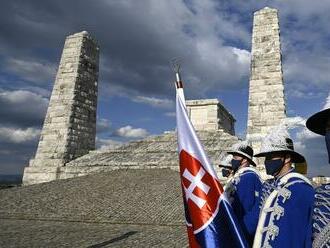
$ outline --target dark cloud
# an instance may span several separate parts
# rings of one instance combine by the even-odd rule
[[[37,94],[30,91],[22,90],[10,91],[0,90],[0,113],[1,119],[0,124],[5,125],[11,127],[13,126],[18,127],[28,127],[35,126],[40,127],[43,123],[48,105],[48,99],[42,96]]]
[[[228,18],[222,18],[215,10],[216,4],[212,1],[207,1],[202,4],[193,1],[188,5],[180,1],[168,1],[164,2],[144,1],[57,1],[44,0],[46,1],[14,1],[6,2],[0,13],[1,48],[5,55],[16,56],[25,61],[29,59],[37,63],[41,59],[47,59],[50,64],[56,64],[66,35],[83,30],[87,30],[98,40],[101,47],[101,59],[103,63],[100,69],[101,81],[108,83],[112,88],[132,94],[166,96],[171,92],[173,86],[169,83],[174,79],[167,63],[170,59],[177,56],[182,57],[185,62],[184,73],[187,79],[192,85],[191,90],[193,95],[200,91],[200,84],[203,83],[204,92],[222,82],[222,87],[232,87],[232,85],[242,84],[241,79],[247,79],[249,61],[246,57],[245,49],[249,35],[247,30],[236,25],[233,33],[235,21]],[[230,46],[223,45],[225,37],[241,41],[241,45],[235,50]]]
[[[21,139],[16,135],[17,140],[13,142],[13,139],[4,139],[4,136],[0,134],[0,159],[1,157],[0,166],[0,174],[22,174],[25,166],[27,166],[32,156],[34,156],[38,143],[39,135],[32,136],[27,133],[25,133],[26,139],[22,139],[24,134],[21,134]],[[1,133],[1,127],[0,130]],[[20,130],[23,131],[25,130]]]
[[[169,1],[164,2],[154,1],[63,1],[38,0],[34,1],[13,0],[4,2],[0,11],[0,48],[4,57],[2,62],[8,64],[7,56],[26,61],[31,60],[35,63],[44,63],[46,59],[51,66],[58,63],[65,36],[83,30],[88,30],[98,41],[101,47],[101,64],[100,73],[101,81],[118,92],[125,92],[130,95],[140,95],[164,97],[169,95],[172,89],[170,83],[173,78],[167,62],[174,57],[183,57],[185,80],[191,84],[187,88],[189,94],[200,97],[208,91],[232,88],[247,87],[249,59],[246,51],[250,50],[250,45],[253,11],[266,5],[261,1],[237,1],[233,2],[223,1]],[[330,20],[327,12],[330,8],[328,3],[316,4],[306,1],[293,0],[288,3],[273,0],[269,5],[279,8],[284,58],[284,72],[289,82],[287,86],[293,88],[303,80],[322,90],[328,77],[329,54],[328,43],[329,33],[328,24]],[[309,92],[308,88],[302,92]],[[26,79],[31,79],[28,74]]]
[[[45,63],[28,60],[25,60],[9,58],[5,61],[3,69],[2,70],[8,72],[6,73],[11,73],[31,83],[32,84],[43,84],[52,80],[55,78],[55,70],[56,72],[55,66],[46,62]]]

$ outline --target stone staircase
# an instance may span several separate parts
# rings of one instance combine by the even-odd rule
[[[164,134],[156,136],[151,136],[145,139],[131,142],[115,149],[90,151],[89,153],[66,164],[65,168],[67,172],[73,172],[81,174],[89,173],[91,171],[105,171],[123,168],[136,169],[159,168],[170,168],[175,170],[179,170],[178,163],[177,143],[176,132],[168,132]],[[219,164],[222,153],[230,148],[232,144],[238,141],[238,138],[227,133],[221,130],[215,131],[199,131],[198,135],[213,165]]]

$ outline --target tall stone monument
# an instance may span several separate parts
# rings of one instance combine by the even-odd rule
[[[254,13],[253,31],[252,35],[251,68],[251,72],[249,86],[249,102],[248,111],[247,138],[253,140],[252,145],[255,151],[258,152],[260,148],[261,142],[256,140],[260,137],[264,137],[271,128],[279,124],[282,119],[286,118],[286,114],[282,68],[281,59],[280,36],[278,14],[278,10],[266,7]]]
[[[25,168],[23,179],[24,184],[47,181],[57,179],[59,168],[64,166],[69,162],[81,156],[86,154],[91,150],[95,149],[96,118],[99,60],[99,47],[87,32],[83,31],[69,36],[66,39],[60,63],[56,77],[46,116],[40,138],[35,158],[30,160],[29,167]]]

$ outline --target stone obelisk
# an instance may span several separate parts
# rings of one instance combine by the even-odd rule
[[[29,167],[25,168],[23,179],[24,184],[38,183],[57,179],[59,168],[63,167],[68,162],[87,153],[91,150],[95,149],[96,117],[98,80],[99,60],[99,48],[94,39],[85,31],[68,36],[66,39],[55,81],[47,112],[36,153],[35,158],[30,160]]]
[[[271,128],[279,124],[282,119],[286,118],[286,112],[281,58],[280,35],[279,27],[278,10],[266,7],[254,13],[251,59],[251,70],[249,86],[249,102],[248,111],[247,138],[253,140],[252,145],[256,153],[259,152],[261,143],[258,139],[265,136]],[[259,165],[263,161],[257,161]]]

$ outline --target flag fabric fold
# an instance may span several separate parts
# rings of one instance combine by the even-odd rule
[[[185,101],[184,93],[182,83],[176,83],[176,112],[177,124],[178,146],[180,165],[180,174],[185,214],[187,228],[190,247],[248,247],[248,246],[237,220],[227,199],[217,175],[208,158],[188,116]]]

